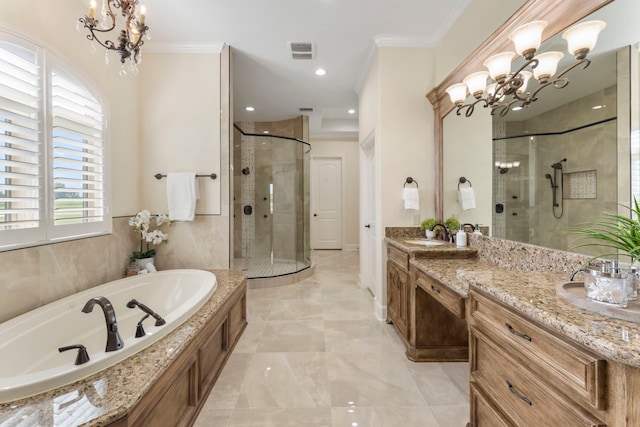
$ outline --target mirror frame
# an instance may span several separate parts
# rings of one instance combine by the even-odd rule
[[[615,0],[575,0],[571,1],[545,0],[528,0],[484,42],[438,85],[428,93],[427,97],[434,109],[434,140],[436,161],[435,166],[435,212],[437,218],[443,218],[444,211],[443,196],[443,119],[455,108],[445,90],[450,85],[461,82],[464,77],[477,70],[484,60],[494,54],[508,50],[513,50],[508,35],[517,27],[533,20],[545,20],[548,24],[543,33],[542,39],[546,40],[606,5]]]

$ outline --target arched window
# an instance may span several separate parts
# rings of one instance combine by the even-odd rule
[[[107,183],[107,151],[105,145],[105,115],[103,103],[99,96],[57,57],[45,48],[23,39],[6,33],[0,33],[0,250],[4,250],[112,232]]]

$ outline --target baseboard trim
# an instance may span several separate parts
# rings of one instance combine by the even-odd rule
[[[343,244],[343,248],[341,248],[345,251],[358,251],[359,249],[359,245],[357,244]]]

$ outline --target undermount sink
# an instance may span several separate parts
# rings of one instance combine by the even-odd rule
[[[421,245],[428,246],[436,246],[441,245],[445,242],[433,240],[416,239],[414,240],[405,240],[406,243]]]

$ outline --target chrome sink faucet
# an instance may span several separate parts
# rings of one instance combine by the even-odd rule
[[[88,313],[92,312],[94,305],[98,304],[101,307],[105,317],[107,332],[106,352],[115,351],[120,349],[125,345],[118,332],[118,328],[115,311],[110,301],[106,297],[100,296],[88,300],[81,312]]]
[[[450,242],[451,240],[451,238],[448,231],[446,226],[444,224],[440,223],[436,223],[431,227],[431,231],[434,231],[436,227],[440,226],[441,227],[443,231],[441,237],[442,240]]]

